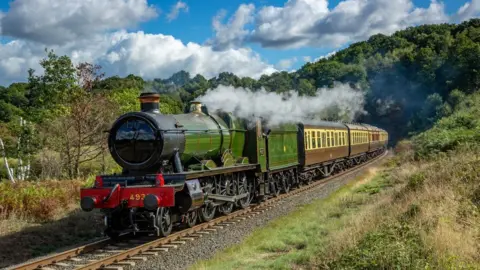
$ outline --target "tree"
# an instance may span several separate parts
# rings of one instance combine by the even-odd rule
[[[79,169],[81,164],[95,159],[101,155],[106,151],[106,136],[105,132],[109,127],[115,116],[115,105],[107,99],[101,94],[91,93],[84,93],[77,98],[71,105],[69,114],[58,117],[47,125],[48,131],[46,131],[47,138],[47,145],[60,153],[69,179],[79,177]]]
[[[91,91],[94,89],[95,85],[99,83],[104,76],[105,74],[101,72],[100,73],[101,67],[102,66],[92,64],[90,63],[85,62],[78,64],[76,67],[76,71],[78,82],[77,82],[80,87],[84,90],[87,91]]]
[[[76,75],[76,70],[68,56],[58,56],[52,51],[45,50],[48,57],[40,61],[40,64],[44,70],[44,74],[39,76],[35,75],[35,71],[32,69],[29,70],[28,81],[28,96],[30,108],[30,118],[37,122],[41,122],[52,117],[54,115],[65,111],[67,103],[73,99],[75,93],[78,89]]]

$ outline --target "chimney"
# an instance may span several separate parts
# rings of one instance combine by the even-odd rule
[[[190,106],[190,112],[203,113],[202,110],[202,103],[198,101],[192,101]]]
[[[147,93],[142,93],[139,97],[141,107],[141,111],[144,112],[160,113],[159,106],[160,95],[156,93],[153,93],[149,92]]]

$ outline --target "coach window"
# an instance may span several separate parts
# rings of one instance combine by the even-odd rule
[[[314,131],[310,132],[312,133],[312,139],[311,137],[312,143],[312,149],[316,149],[317,148],[316,141],[316,132]]]
[[[327,147],[327,142],[326,135],[325,131],[322,131],[322,147],[325,148]]]
[[[307,149],[308,151],[309,147],[309,131],[306,131],[305,134],[305,149]]]
[[[321,135],[320,131],[316,131],[317,144],[317,148],[321,148],[322,146],[321,141],[321,137],[320,133]]]

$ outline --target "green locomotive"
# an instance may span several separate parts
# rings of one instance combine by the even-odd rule
[[[128,113],[119,117],[112,127],[108,139],[110,154],[123,169],[122,174],[97,176],[94,187],[81,190],[81,206],[86,212],[98,207],[105,213],[106,233],[113,238],[122,232],[152,232],[164,236],[170,233],[174,224],[179,223],[192,227],[197,221],[209,221],[217,214],[228,214],[236,207],[245,208],[254,200],[261,200],[268,196],[277,196],[282,192],[287,193],[292,188],[308,183],[319,176],[326,176],[356,165],[381,153],[386,147],[388,135],[385,131],[371,126],[342,124],[322,121],[314,123],[293,123],[270,127],[260,119],[253,123],[237,118],[228,112],[210,113],[198,102],[192,102],[189,114],[163,115],[159,112],[159,94],[145,93],[140,96],[141,112]]]

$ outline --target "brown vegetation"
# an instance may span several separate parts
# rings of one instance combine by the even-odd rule
[[[477,149],[462,148],[431,160],[414,161],[412,148],[408,142],[403,142],[399,148],[403,153],[388,161],[385,169],[379,171],[375,177],[366,177],[340,190],[327,199],[315,202],[288,216],[278,219],[265,228],[259,230],[240,245],[231,248],[219,254],[213,260],[198,263],[194,268],[222,269],[227,268],[243,269],[260,268],[291,269],[468,269],[480,269],[480,160]]]

